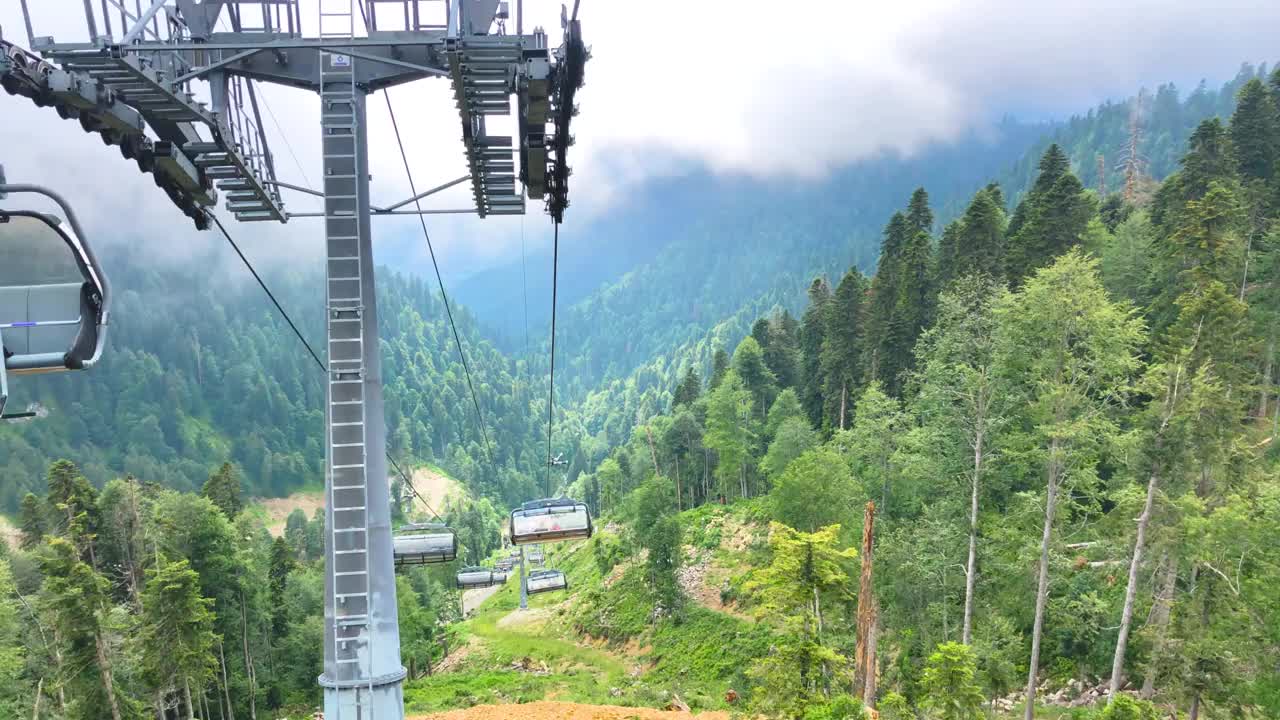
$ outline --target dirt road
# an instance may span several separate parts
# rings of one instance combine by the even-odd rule
[[[521,704],[503,705],[483,705],[463,710],[454,710],[428,715],[413,716],[406,720],[689,720],[695,717],[699,720],[728,720],[730,714],[723,712],[709,712],[696,715],[681,711],[665,711],[643,708],[612,706],[583,705],[572,703],[546,701]]]

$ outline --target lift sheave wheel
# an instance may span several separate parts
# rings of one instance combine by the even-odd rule
[[[55,193],[33,186],[5,185],[0,179],[0,198],[7,194],[36,193],[53,199],[64,208],[65,218],[15,206],[11,199],[0,204],[0,343],[3,347],[3,363],[0,367],[0,414],[8,394],[8,376],[87,369],[96,363],[104,349],[109,287],[69,208]]]
[[[563,571],[552,569],[532,571],[527,580],[527,591],[530,595],[541,593],[568,589],[567,579]]]
[[[457,537],[453,530],[441,524],[412,524],[403,526],[393,538],[393,549],[396,566],[434,564],[451,562],[456,559],[458,548]]]
[[[512,511],[510,519],[511,544],[516,545],[590,538],[593,531],[591,515],[586,504],[566,498],[540,500],[526,503],[522,507]]]

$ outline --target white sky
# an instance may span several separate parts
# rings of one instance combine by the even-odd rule
[[[1204,3],[1198,0],[1075,0],[1000,0],[826,3],[682,0],[581,0],[580,18],[593,54],[579,102],[567,229],[606,216],[640,182],[699,167],[722,173],[810,180],[884,150],[910,152],[932,141],[947,141],[1005,114],[1060,117],[1169,79],[1186,89],[1203,76],[1215,84],[1233,75],[1241,61],[1263,62],[1279,58],[1280,1]],[[13,181],[43,182],[66,192],[100,234],[132,235],[153,245],[157,257],[181,258],[216,237],[197,233],[133,164],[48,109],[0,93],[0,157]],[[447,80],[426,80],[391,92],[419,190],[465,174],[459,128]],[[315,186],[319,175],[318,101],[300,91],[273,88],[263,91],[272,114],[265,119],[281,180]],[[448,282],[519,252],[521,219],[435,216],[427,218]],[[244,225],[234,228],[253,259],[320,262],[320,228],[316,220],[297,219],[286,226]],[[370,102],[371,157],[375,202],[394,202],[410,194],[381,96]],[[83,40],[82,0],[35,0],[38,34],[68,41]],[[374,219],[378,247],[425,253],[416,220]],[[525,0],[526,30],[541,23],[559,43],[559,2]],[[17,0],[0,0],[0,24],[8,39],[25,42]],[[523,222],[531,247],[549,243],[549,224],[537,207]],[[469,199],[465,184],[427,201],[430,207],[459,207]],[[315,208],[313,200],[290,193],[285,202],[295,210]]]

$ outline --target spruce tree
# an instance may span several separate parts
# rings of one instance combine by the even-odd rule
[[[164,698],[171,693],[182,694],[189,717],[193,717],[192,691],[203,689],[214,676],[215,662],[213,652],[218,639],[214,631],[213,600],[201,596],[199,577],[186,560],[167,562],[162,557],[160,564],[148,572],[149,578],[144,591],[137,643],[145,681],[150,686],[158,707],[166,705]]]
[[[765,363],[763,353],[754,337],[747,336],[735,350],[732,361],[732,366],[752,396],[752,416],[763,420],[776,394],[776,379]]]
[[[209,499],[230,519],[234,519],[239,513],[243,506],[240,477],[234,466],[226,461],[203,485],[201,494]]]
[[[1080,182],[1070,171],[1068,159],[1055,143],[1040,160],[1040,173],[1035,183],[1016,210],[1009,226],[1007,248],[1005,255],[1005,271],[1010,282],[1018,284],[1037,269],[1051,263],[1058,257],[1077,245],[1096,209],[1093,201]]]
[[[31,550],[39,546],[44,540],[46,529],[45,509],[36,494],[28,492],[21,501],[20,518],[20,547],[24,550]]]
[[[914,346],[919,335],[931,320],[933,299],[930,238],[925,232],[918,232],[908,244],[902,256],[897,298],[888,331],[882,340],[883,351],[880,377],[890,395],[901,397],[906,374],[914,366]]]
[[[686,370],[672,398],[671,407],[673,411],[680,406],[688,406],[693,404],[701,393],[701,380],[695,368],[691,367]]]
[[[859,394],[863,380],[861,371],[864,331],[864,300],[866,292],[866,279],[854,267],[847,272],[836,289],[827,318],[828,322],[821,353],[822,374],[824,379],[824,425],[840,429],[845,427],[853,405],[853,399]]]
[[[780,310],[768,322],[769,343],[764,349],[765,363],[774,374],[779,388],[795,387],[799,382],[799,322],[785,310]]]
[[[800,400],[812,425],[820,425],[823,407],[823,383],[821,360],[821,351],[827,329],[827,313],[831,298],[830,288],[825,277],[818,277],[813,280],[808,291],[809,304],[803,316],[800,335],[801,355],[801,386]]]
[[[908,219],[901,213],[894,213],[885,229],[877,272],[872,280],[870,294],[867,302],[863,365],[865,378],[886,381],[888,374],[893,373],[892,360],[887,357],[892,346],[893,314],[897,304],[902,255],[910,239]]]
[[[1260,79],[1254,78],[1243,85],[1237,96],[1237,105],[1231,119],[1229,132],[1240,176],[1245,179],[1258,179],[1268,183],[1274,176],[1280,156],[1280,118],[1274,98]]]
[[[283,537],[277,536],[272,543],[268,576],[270,589],[271,613],[271,629],[273,642],[285,636],[288,628],[288,620],[285,595],[289,576],[295,565],[294,557]]]
[[[957,257],[961,250],[962,237],[964,229],[962,220],[958,219],[946,225],[940,237],[936,255],[934,283],[940,290],[948,286],[953,279],[959,276],[956,270],[956,263]]]
[[[713,354],[712,363],[712,373],[708,385],[708,392],[716,389],[722,381],[730,366],[730,358],[727,352],[721,347],[717,347]]]
[[[933,213],[929,206],[929,195],[923,187],[919,187],[913,193],[908,204],[906,219],[908,227],[909,237],[921,232],[931,235],[934,218]]]
[[[955,250],[950,259],[945,259],[949,266],[945,271],[952,277],[960,277],[976,272],[981,272],[998,278],[1003,259],[1005,218],[998,187],[984,189],[975,194],[963,217]],[[939,256],[939,271],[943,272],[942,264],[945,258]]]

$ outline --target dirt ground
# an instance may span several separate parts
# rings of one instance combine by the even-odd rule
[[[294,493],[284,498],[263,498],[254,501],[264,508],[268,516],[267,529],[275,537],[283,533],[288,515],[295,509],[301,509],[310,520],[316,509],[324,508],[324,494],[321,490]],[[459,488],[458,484],[450,478],[427,468],[418,468],[413,473],[413,484],[417,490],[437,512],[443,512],[445,498]],[[415,512],[431,514],[417,498],[411,496]],[[0,517],[0,539],[4,536],[6,527],[4,519]]]
[[[14,526],[8,518],[0,515],[0,543],[7,543],[9,547],[14,549],[18,548],[20,532],[18,528]]]
[[[463,710],[456,710],[428,715],[413,716],[406,720],[688,720],[695,717],[699,720],[728,720],[730,714],[723,712],[709,712],[696,715],[682,711],[665,711],[643,708],[585,705],[561,702],[546,701],[514,705],[483,705]]]

